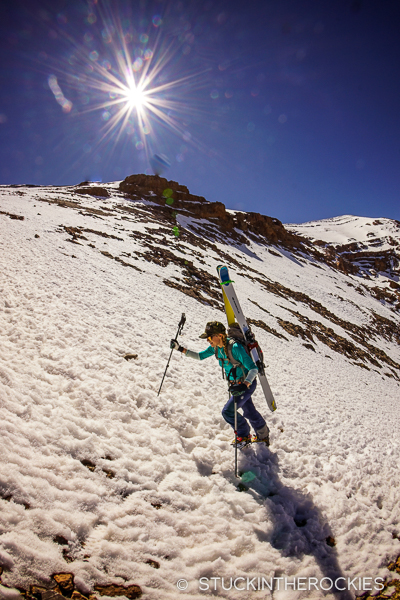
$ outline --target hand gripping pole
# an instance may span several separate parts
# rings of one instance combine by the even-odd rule
[[[185,313],[182,313],[182,314],[178,327],[177,333],[175,337],[176,340],[178,337],[182,332],[186,319]],[[157,396],[159,396],[167,371],[172,356],[173,350],[172,348],[169,358],[163,377],[161,383]]]

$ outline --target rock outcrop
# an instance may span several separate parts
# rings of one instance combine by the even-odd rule
[[[220,231],[227,233],[232,237],[238,237],[238,230],[244,232],[251,237],[262,243],[260,238],[264,238],[265,243],[281,244],[289,248],[300,248],[308,244],[304,238],[288,231],[279,220],[258,213],[246,212],[234,212],[226,211],[225,205],[220,202],[209,202],[203,197],[190,194],[188,188],[173,181],[169,181],[156,175],[137,174],[128,176],[125,180],[120,183],[119,189],[132,199],[146,199],[167,208],[171,212],[177,211],[189,214],[198,219],[218,219],[218,227]]]

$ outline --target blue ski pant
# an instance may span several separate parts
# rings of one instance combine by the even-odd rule
[[[244,394],[240,396],[236,396],[237,404],[237,409],[241,408],[243,412],[243,417],[238,411],[237,416],[237,435],[240,437],[248,436],[250,432],[250,428],[247,419],[255,431],[262,429],[267,424],[265,420],[255,407],[251,397],[256,388],[257,382],[255,379],[252,384]],[[235,399],[232,395],[222,410],[222,415],[227,423],[229,423],[234,429],[234,403]]]

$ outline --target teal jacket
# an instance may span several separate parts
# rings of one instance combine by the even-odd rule
[[[247,353],[243,345],[235,342],[232,346],[232,354],[234,358],[240,362],[242,366],[238,366],[236,369],[236,379],[246,380],[247,382],[252,383],[258,373],[258,369],[252,358]],[[227,357],[224,348],[218,346],[217,351],[217,355],[220,366],[224,369],[226,376],[233,380],[233,372],[231,373],[233,366]],[[211,356],[215,356],[215,349],[210,345],[206,350],[199,352],[188,351],[186,355],[203,360]]]

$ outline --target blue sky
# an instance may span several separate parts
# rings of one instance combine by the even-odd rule
[[[85,179],[108,181],[123,178],[132,173],[151,172],[150,160],[154,153],[167,155],[170,166],[162,175],[188,186],[191,192],[233,208],[267,214],[286,222],[300,222],[346,214],[400,219],[400,82],[399,3],[394,1],[340,0],[334,3],[316,1],[211,1],[91,1],[71,0],[33,3],[19,0],[2,4],[0,54],[0,183],[75,184]],[[149,127],[143,132],[134,106],[125,124],[123,118],[112,127],[117,112],[126,103],[112,104],[115,94],[102,85],[104,72],[124,83],[124,64],[131,64],[137,84],[146,67],[153,68],[164,57],[148,89],[160,88],[152,97],[163,117],[143,108],[150,118]]]

